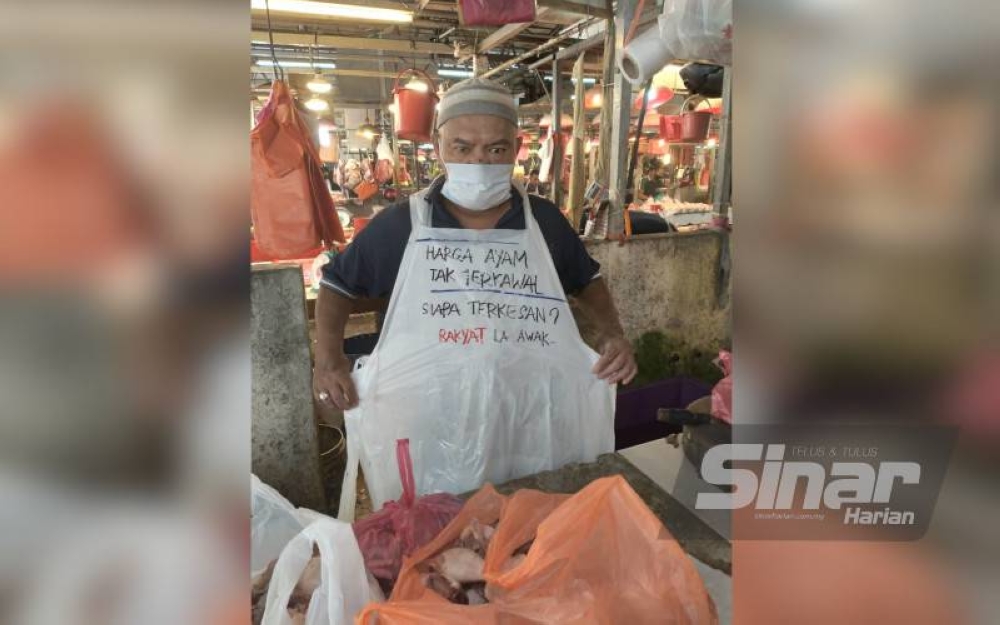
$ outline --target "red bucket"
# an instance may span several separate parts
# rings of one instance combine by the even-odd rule
[[[413,69],[406,69],[396,75],[393,89],[394,101],[396,109],[394,117],[394,127],[396,135],[399,139],[408,140],[415,142],[430,142],[435,111],[438,98],[436,91],[436,86],[427,74],[419,70]],[[407,74],[415,74],[422,78],[427,86],[427,91],[400,86],[400,78]]]
[[[659,121],[659,134],[662,139],[669,142],[681,141],[682,131],[681,117],[678,115],[661,115]]]
[[[681,108],[681,140],[688,142],[701,142],[706,139],[713,114],[709,111],[686,110],[688,103],[696,98],[704,101],[705,99],[700,96],[691,96],[685,100]]]

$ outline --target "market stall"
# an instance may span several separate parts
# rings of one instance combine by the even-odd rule
[[[381,440],[407,422],[408,405],[441,406],[441,413],[455,412],[440,391],[385,364],[354,366],[355,380],[382,374],[365,418],[317,405],[300,405],[294,428],[304,441],[294,453],[320,459],[320,485],[328,505],[304,510],[276,495],[253,527],[268,535],[272,516],[287,520],[282,537],[254,557],[254,615],[264,623],[483,623],[554,610],[571,610],[552,622],[660,622],[666,611],[689,623],[728,622],[730,545],[688,506],[613,450],[663,438],[673,428],[661,411],[683,409],[709,394],[721,375],[710,362],[728,341],[729,111],[728,31],[711,32],[720,16],[666,54],[665,7],[639,1],[619,1],[614,12],[597,0],[573,2],[446,3],[430,0],[372,38],[374,14],[354,13],[356,23],[255,10],[251,105],[258,145],[260,197],[255,199],[253,258],[261,272],[292,262],[302,270],[307,314],[298,338],[309,353],[316,330],[312,306],[324,262],[368,244],[368,259],[379,254],[378,225],[356,239],[380,212],[424,191],[445,168],[432,131],[443,100],[462,90],[462,78],[493,79],[515,103],[518,141],[512,179],[532,196],[545,197],[569,220],[571,243],[600,263],[608,291],[618,303],[623,337],[639,349],[640,377],[616,397],[604,382],[594,391],[592,375],[556,401],[597,414],[607,403],[608,427],[529,437],[524,414],[517,429],[492,431],[488,435],[515,442],[456,459],[454,436],[481,428],[463,420],[435,441],[392,435],[393,446]],[[302,229],[295,245],[275,246],[287,209],[277,201],[266,202],[268,185],[278,186],[274,154],[300,156],[297,166],[316,181],[294,227]],[[569,317],[579,328],[557,336],[556,344],[582,343],[559,357],[588,359],[598,336],[554,283],[529,296],[559,303],[530,313],[532,319]],[[375,316],[348,320],[343,352],[354,363],[378,344],[386,307],[372,304]],[[422,349],[407,347],[398,356],[409,368],[458,377],[483,365],[474,356],[417,364]],[[288,92],[296,102],[285,110],[299,131],[294,141],[279,143],[260,129],[276,115],[275,94]],[[439,343],[484,342],[485,328],[441,329]],[[487,240],[472,234],[445,242],[496,246],[523,246],[506,235]],[[430,236],[418,256],[461,254],[470,271],[480,269],[467,249],[434,250]],[[432,305],[454,289],[439,289],[423,317],[454,315],[458,304]],[[282,462],[255,424],[255,448]],[[276,353],[264,326],[255,341],[267,355]],[[413,308],[404,315],[407,329],[426,323]],[[281,470],[278,491],[290,489],[295,477]],[[580,456],[560,456],[546,435]],[[628,529],[628,536],[608,537],[608,525]],[[254,471],[266,485],[273,481],[256,461]],[[516,291],[484,288],[470,290],[520,296]],[[548,332],[527,338],[548,345]],[[528,396],[511,390],[511,406]],[[482,479],[484,465],[499,479]],[[429,265],[432,277],[450,272]],[[263,293],[259,318],[268,315]]]

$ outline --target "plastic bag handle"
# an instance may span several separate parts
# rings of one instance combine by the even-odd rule
[[[681,114],[689,112],[695,112],[699,104],[703,102],[708,103],[708,99],[703,96],[699,94],[693,94],[686,98],[683,102],[680,108]],[[693,108],[689,111],[687,110],[687,106],[689,102],[694,100],[699,101],[695,103]]]
[[[412,461],[409,451],[409,439],[397,439],[397,460],[401,484],[402,484],[402,495],[400,501],[404,507],[409,508],[414,503],[415,497],[415,485],[413,472]]]
[[[400,88],[399,82],[401,77],[408,74],[416,74],[418,75],[427,81],[429,89],[429,93],[434,94],[436,99],[436,92],[437,86],[435,81],[426,73],[421,70],[413,68],[409,68],[401,71],[395,76],[392,91],[394,92]]]

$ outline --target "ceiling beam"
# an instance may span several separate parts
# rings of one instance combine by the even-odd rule
[[[274,32],[273,36],[275,45],[302,45],[306,46],[315,45],[334,47],[340,49],[367,50],[382,50],[388,52],[410,53],[414,51],[426,53],[445,54],[449,55],[453,54],[453,47],[444,44],[416,41],[323,35],[316,36],[306,33],[294,33]],[[251,41],[268,44],[268,32],[256,30],[251,32]]]
[[[563,0],[538,0],[539,9],[544,7],[571,14],[597,17],[608,19],[613,16],[604,4],[604,0],[577,0],[573,1]]]
[[[338,69],[319,69],[318,73],[327,76],[361,77],[384,78],[395,78],[398,72],[361,69]],[[282,68],[285,74],[292,74],[313,75],[318,71],[311,68]],[[254,66],[251,71],[258,73],[273,74],[273,67],[262,67]]]

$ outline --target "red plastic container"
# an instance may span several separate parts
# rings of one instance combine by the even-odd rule
[[[661,115],[659,121],[660,126],[659,131],[660,137],[667,141],[675,142],[681,140],[682,132],[681,116],[677,115]]]
[[[695,99],[704,101],[704,98],[700,96],[691,96],[683,103],[681,108],[682,112],[680,116],[681,120],[681,140],[688,142],[700,142],[705,140],[707,136],[713,115],[710,111],[687,110],[688,103]],[[697,103],[693,106],[697,107]]]
[[[431,138],[434,115],[438,98],[435,84],[426,73],[415,69],[405,69],[395,77],[393,91],[396,110],[394,117],[394,129],[398,138],[415,142],[429,142]],[[427,84],[427,91],[409,88],[405,85],[400,86],[400,78],[408,74],[416,74]]]

